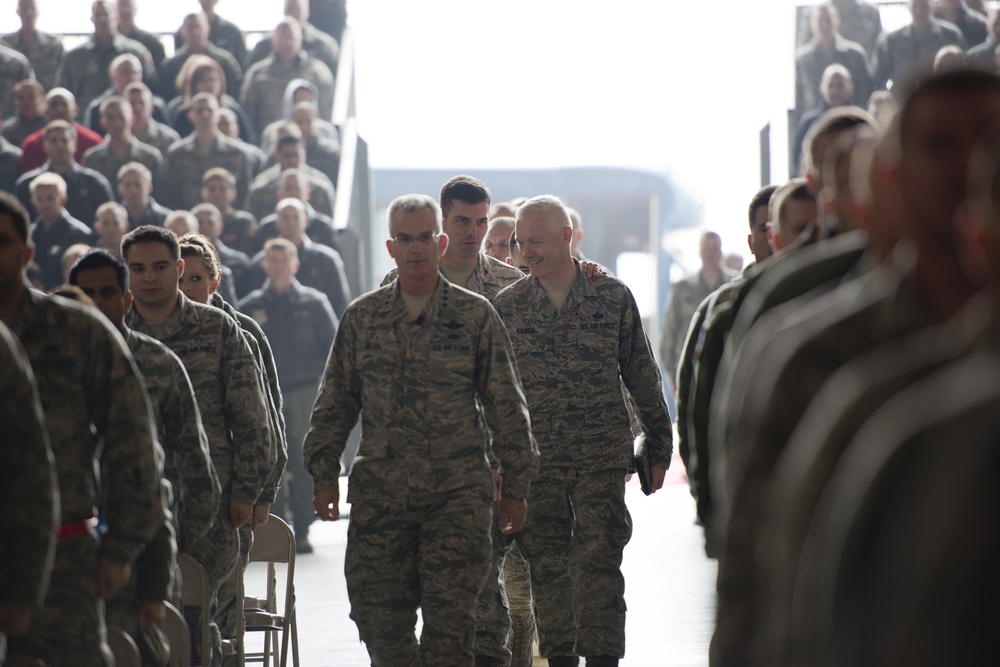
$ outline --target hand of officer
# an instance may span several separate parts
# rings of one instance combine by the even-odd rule
[[[662,488],[665,478],[666,468],[653,465],[650,468],[650,484],[651,492],[655,493],[658,490]]]
[[[105,601],[112,600],[122,588],[128,581],[131,575],[131,565],[118,563],[102,557],[98,559],[97,580],[98,596]]]
[[[160,623],[164,621],[166,616],[166,608],[162,601],[157,601],[142,601],[140,603],[137,615],[137,622],[140,629],[145,628],[155,623]]]
[[[339,484],[335,486],[317,490],[314,495],[314,508],[318,517],[324,521],[335,521],[340,518],[339,511]]]
[[[499,519],[501,532],[506,535],[518,532],[522,529],[525,521],[527,510],[527,502],[525,498],[504,497],[500,499],[499,512]]]
[[[245,503],[234,500],[230,502],[230,520],[233,528],[237,528],[244,524],[251,517],[253,509],[251,503]]]
[[[258,526],[267,522],[270,516],[269,512],[270,504],[259,504],[255,506],[254,504],[251,522],[251,530],[255,530]]]
[[[607,272],[598,264],[588,261],[581,261],[581,269],[586,278],[594,278],[594,277],[607,275]]]

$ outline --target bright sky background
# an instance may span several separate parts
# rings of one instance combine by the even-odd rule
[[[669,171],[705,203],[705,226],[723,233],[726,250],[746,252],[746,205],[759,184],[758,132],[769,120],[781,120],[792,99],[794,0],[616,0],[612,2],[560,0],[348,0],[349,22],[358,37],[357,86],[359,123],[375,167],[519,168],[614,165]],[[87,0],[39,0],[41,30],[84,32],[91,30]],[[269,28],[280,18],[281,0],[221,0],[216,11],[248,30]],[[176,28],[185,13],[199,10],[196,0],[169,3],[140,0],[139,25],[150,30]],[[8,32],[18,27],[12,0],[0,17],[0,30]],[[773,180],[786,177],[779,159],[772,167]]]

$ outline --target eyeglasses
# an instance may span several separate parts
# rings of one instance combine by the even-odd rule
[[[432,244],[440,237],[439,233],[426,232],[416,237],[409,236],[409,235],[400,233],[394,238],[389,239],[394,243],[403,246],[407,246],[415,243],[426,246]]]

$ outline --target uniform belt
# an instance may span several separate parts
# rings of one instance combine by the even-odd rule
[[[57,537],[57,541],[65,541],[79,536],[89,532],[98,526],[98,518],[96,512],[88,517],[79,521],[61,524],[58,530]]]

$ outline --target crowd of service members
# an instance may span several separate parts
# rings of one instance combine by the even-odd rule
[[[732,279],[725,278],[711,234],[702,238],[702,258],[712,258],[711,268],[676,285],[661,351],[677,399],[678,443],[705,536],[706,553],[719,561],[717,616],[710,654],[711,665],[904,665],[989,664],[998,659],[994,638],[1000,593],[994,585],[995,527],[1000,511],[995,490],[1000,399],[997,369],[1000,243],[1000,79],[989,69],[934,58],[892,82],[893,109],[875,114],[847,103],[817,114],[803,140],[803,177],[758,191],[750,202],[748,243],[757,260]],[[911,0],[912,33],[929,24],[933,34],[952,31],[948,24],[928,19],[926,2]],[[819,6],[814,16],[830,18],[846,2]],[[899,32],[879,37],[880,53]]]

